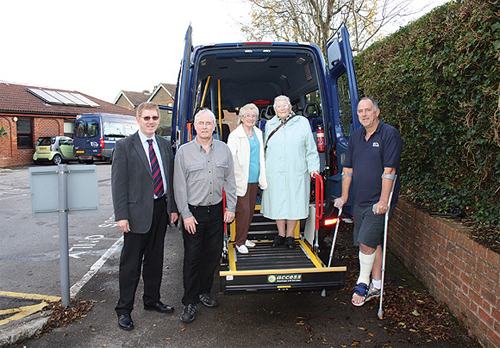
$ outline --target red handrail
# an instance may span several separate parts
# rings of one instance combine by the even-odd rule
[[[324,211],[323,212],[324,207],[323,202],[324,191],[323,180],[322,176],[314,172],[313,176],[315,180],[315,198],[316,216],[316,220],[315,229],[319,231],[319,221],[322,219]]]

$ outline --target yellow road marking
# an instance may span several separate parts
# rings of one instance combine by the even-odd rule
[[[24,299],[37,300],[41,300],[42,302],[38,304],[3,310],[0,310],[0,315],[5,315],[14,314],[7,318],[0,321],[0,326],[18,320],[22,318],[30,315],[42,310],[48,303],[44,301],[51,301],[55,302],[60,300],[61,298],[57,296],[52,296],[37,294],[32,294],[20,293],[12,292],[0,291],[0,297],[20,298]]]
[[[52,296],[37,294],[30,294],[22,293],[10,292],[0,291],[0,296],[7,297],[18,298],[31,299],[38,300],[59,301],[61,298],[57,296]]]
[[[21,309],[19,308],[10,308],[12,309],[0,310],[0,315],[4,315],[16,313],[21,311]]]
[[[14,309],[12,310],[18,310],[18,313],[13,315],[10,317],[3,320],[0,320],[0,326],[14,321],[30,315],[37,312],[42,310],[48,304],[44,301],[43,301],[39,304],[29,306],[25,306]],[[3,314],[11,314],[9,313],[3,313],[1,312],[5,312],[10,310],[6,310],[4,311],[0,311],[0,315]]]

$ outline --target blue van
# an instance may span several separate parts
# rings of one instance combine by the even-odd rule
[[[306,290],[330,288],[345,285],[346,267],[342,265],[328,266],[329,262],[325,260],[325,252],[329,250],[324,235],[333,233],[337,219],[337,209],[333,207],[333,200],[341,194],[341,172],[351,130],[361,127],[357,115],[358,92],[348,31],[344,25],[327,42],[327,60],[317,45],[306,43],[276,42],[221,43],[192,47],[192,29],[189,25],[185,38],[184,54],[178,80],[172,120],[172,144],[175,149],[194,138],[193,116],[201,108],[210,108],[218,118],[218,128],[223,129],[218,139],[225,139],[222,116],[237,113],[240,107],[252,101],[259,109],[259,126],[263,129],[266,122],[275,115],[272,104],[277,95],[286,95],[290,98],[294,112],[307,118],[314,136],[324,131],[325,147],[320,149],[321,175],[325,184],[325,191],[318,206],[311,204],[309,218],[296,226],[295,240],[301,247],[294,250],[294,254],[288,252],[282,255],[269,248],[277,233],[275,221],[268,221],[259,213],[260,203],[256,202],[254,219],[247,237],[257,243],[258,252],[253,251],[243,257],[237,254],[234,247],[234,226],[230,226],[230,233],[227,232],[220,274],[221,291],[244,290],[248,291],[265,290]],[[315,227],[316,211],[323,207],[325,212],[319,224],[319,232]]]
[[[80,163],[86,163],[91,164],[95,161],[107,161],[112,162],[115,145],[116,141],[126,137],[136,132],[140,128],[134,116],[100,113],[95,114],[83,114],[76,117],[73,136],[74,142],[74,154],[78,159]]]

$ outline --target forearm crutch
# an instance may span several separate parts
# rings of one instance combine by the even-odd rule
[[[393,193],[397,178],[397,175],[394,175],[393,183],[389,197],[388,204],[388,209],[385,214],[384,231],[383,250],[383,254],[381,279],[380,300],[378,314],[379,319],[383,319],[383,311],[382,307],[383,299],[384,283],[385,273],[386,257],[387,237],[388,225],[389,215],[391,204]]]
[[[331,250],[330,252],[328,266],[329,267],[331,266],[331,262],[333,257],[336,240],[339,226],[342,212],[343,207],[340,207],[338,213],[338,215],[336,225],[332,242]]]

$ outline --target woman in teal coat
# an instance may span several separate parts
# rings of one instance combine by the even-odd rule
[[[263,191],[261,212],[266,217],[277,221],[278,235],[274,240],[272,246],[276,247],[283,244],[290,249],[295,248],[294,231],[298,220],[308,217],[308,210],[310,191],[310,176],[314,173],[318,173],[319,167],[319,158],[316,146],[309,122],[306,118],[293,114],[290,99],[283,95],[275,98],[273,107],[277,115],[266,123],[264,143],[266,148],[265,158],[268,189]]]

